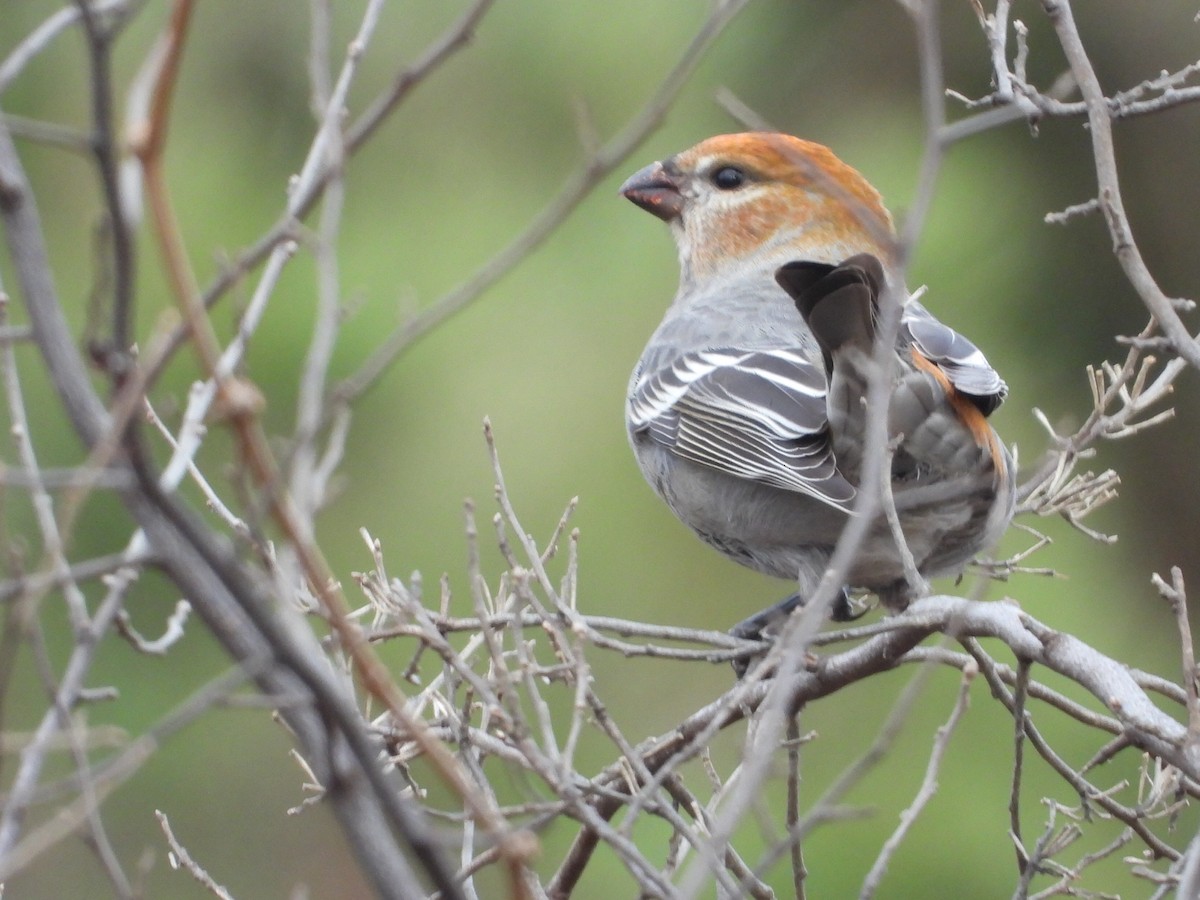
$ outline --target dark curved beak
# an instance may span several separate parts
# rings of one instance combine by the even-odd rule
[[[661,162],[655,162],[640,170],[629,178],[620,188],[620,194],[648,212],[665,221],[670,221],[679,217],[682,211],[683,199],[679,184],[667,170]]]

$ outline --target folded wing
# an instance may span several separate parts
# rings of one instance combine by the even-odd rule
[[[1007,385],[988,362],[984,355],[971,341],[937,320],[917,300],[910,300],[904,307],[901,323],[902,337],[906,337],[919,352],[942,371],[957,391],[971,400],[986,416],[999,407],[1007,395]]]
[[[662,369],[640,374],[630,400],[630,424],[635,432],[644,433],[682,458],[722,471],[733,476],[812,496],[838,508],[848,509],[855,490],[837,470],[828,437],[825,374],[819,366],[794,349],[753,350],[717,348],[682,354]]]

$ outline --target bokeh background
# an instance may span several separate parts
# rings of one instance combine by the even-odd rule
[[[464,498],[490,516],[493,486],[480,423],[492,418],[511,494],[526,527],[544,540],[571,497],[578,497],[583,611],[720,630],[783,595],[787,587],[733,566],[692,538],[644,486],[626,447],[621,411],[628,372],[674,291],[677,264],[666,228],[615,195],[624,174],[711,134],[740,128],[713,98],[723,86],[779,128],[825,143],[872,179],[901,219],[914,193],[923,140],[915,41],[899,3],[756,0],[723,33],[658,131],[539,250],[468,309],[410,348],[357,407],[338,497],[320,519],[320,540],[339,575],[370,568],[359,527],[381,539],[392,572],[465,589]],[[707,3],[625,0],[591,4],[522,0],[496,4],[468,46],[421,86],[350,165],[339,253],[345,317],[334,375],[348,375],[388,331],[471,275],[536,215],[580,162],[579,108],[606,138],[638,111],[707,14]],[[953,147],[910,271],[939,317],[980,342],[1012,390],[994,422],[1030,466],[1048,445],[1033,408],[1067,431],[1090,410],[1084,365],[1123,355],[1113,336],[1139,332],[1147,316],[1119,271],[1099,216],[1048,226],[1042,216],[1095,195],[1088,135],[1080,119],[1011,124]],[[146,896],[203,897],[202,889],[169,868],[152,810],[163,809],[190,852],[238,897],[285,897],[302,884],[314,898],[368,895],[331,819],[321,808],[285,815],[303,797],[286,736],[262,710],[214,710],[173,737],[104,808],[124,863],[145,867]],[[183,229],[202,282],[273,223],[313,133],[306,77],[308,3],[205,0],[197,10],[172,121],[167,167]],[[1102,446],[1092,465],[1121,473],[1122,495],[1090,522],[1120,541],[1096,544],[1059,521],[1031,522],[1055,538],[1030,564],[1054,567],[1062,579],[1021,576],[988,589],[1123,661],[1175,678],[1180,664],[1174,621],[1149,579],[1174,564],[1199,584],[1196,376],[1178,382],[1176,421],[1128,441]],[[942,771],[939,794],[895,860],[880,896],[1010,896],[1017,876],[1007,831],[1012,727],[980,685]],[[1135,238],[1169,296],[1200,297],[1200,108],[1192,105],[1117,124],[1118,158]],[[848,798],[876,814],[824,828],[806,845],[811,897],[851,896],[920,780],[934,727],[947,716],[958,679],[950,671],[933,679],[889,759]],[[1165,0],[1153,4],[1077,3],[1081,33],[1110,93],[1200,57],[1196,4]],[[62,297],[83,334],[94,270],[91,246],[101,206],[86,159],[22,141],[20,148],[38,193]],[[102,650],[92,684],[119,686],[121,701],[92,709],[89,720],[140,732],[227,664],[196,622],[167,659],[150,659],[111,639]],[[629,660],[593,653],[597,688],[631,739],[659,733],[725,689],[732,675],[723,667]],[[302,255],[291,265],[250,354],[248,372],[267,394],[270,429],[288,433],[315,304],[311,263]],[[801,726],[821,735],[805,752],[805,787],[815,793],[868,744],[908,675],[897,672],[832,697],[805,713]],[[0,99],[3,111],[83,127],[88,120],[87,73],[80,35],[62,35]],[[461,11],[461,2],[388,6],[350,99],[356,112]],[[6,897],[103,897],[108,887],[87,849],[68,841],[7,887]],[[988,54],[969,2],[942,3],[946,85],[972,97],[989,91]],[[45,464],[76,462],[80,447],[55,413],[31,349],[20,356]],[[73,548],[78,557],[117,550],[129,532],[120,508],[101,496],[92,501]],[[1047,86],[1065,66],[1038,3],[1014,4],[1030,31],[1030,78]],[[152,0],[115,47],[123,90],[168,14],[167,3]],[[0,0],[0,57],[60,4],[38,0]],[[170,301],[150,241],[139,264],[140,334],[147,336]],[[1032,762],[1023,794],[1027,837],[1041,831],[1044,795],[1075,805],[1069,789]],[[135,623],[154,634],[177,597],[150,575],[129,602]],[[613,861],[600,859],[578,897],[633,896],[633,885]],[[6,728],[30,728],[45,700],[23,659],[24,696],[9,700]],[[1094,733],[1050,728],[1064,757],[1080,766],[1100,744]],[[15,494],[5,504],[7,540],[36,544],[25,503]],[[1090,887],[1150,894],[1114,861],[1090,875]],[[158,402],[179,409],[195,370],[185,358],[169,373]],[[332,4],[339,48],[354,32],[362,3]],[[1104,784],[1137,778],[1137,757],[1126,752],[1095,776]],[[566,822],[544,834],[546,868],[554,866],[574,831]],[[219,478],[228,465],[229,443],[215,431],[203,461]],[[249,288],[238,289],[213,314],[226,335]],[[716,760],[728,772],[742,732],[718,740]],[[611,761],[600,746],[585,772]],[[49,632],[58,659],[70,640]],[[501,560],[491,551],[484,563],[497,576]],[[1029,541],[1014,533],[1005,551]]]

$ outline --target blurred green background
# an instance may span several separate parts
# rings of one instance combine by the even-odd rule
[[[750,4],[711,50],[661,128],[530,258],[467,310],[412,347],[357,406],[338,498],[320,519],[320,540],[343,583],[372,564],[357,533],[362,526],[381,540],[393,575],[419,569],[430,588],[445,571],[454,590],[465,591],[462,500],[473,496],[488,521],[493,485],[480,428],[484,415],[493,421],[509,487],[525,527],[544,540],[573,495],[581,537],[581,608],[590,613],[722,629],[785,594],[786,587],[734,566],[694,540],[644,486],[626,447],[621,411],[628,372],[674,291],[677,267],[667,229],[615,195],[624,174],[736,124],[713,98],[725,86],[779,128],[825,143],[876,183],[899,219],[913,196],[923,138],[914,38],[898,3],[761,0]],[[579,162],[578,107],[607,138],[641,107],[706,15],[708,4],[645,0],[585,4],[526,0],[496,4],[471,43],[417,90],[349,166],[339,268],[346,315],[333,372],[344,377],[403,319],[467,278],[542,209]],[[1080,119],[1009,125],[951,149],[909,281],[929,284],[928,307],[981,344],[1012,390],[995,423],[1030,466],[1048,445],[1032,407],[1067,431],[1090,410],[1083,366],[1124,355],[1113,335],[1137,333],[1147,316],[1121,274],[1098,216],[1051,227],[1042,216],[1095,195],[1088,135]],[[163,809],[189,851],[237,896],[368,896],[331,819],[321,808],[286,817],[303,796],[284,733],[260,710],[215,710],[178,734],[104,808],[121,860],[133,871],[145,862],[147,896],[205,896],[185,875],[170,871],[152,810]],[[309,4],[207,0],[198,5],[172,119],[167,167],[183,229],[202,283],[274,222],[313,133],[306,77]],[[1101,546],[1057,521],[1033,522],[1056,539],[1030,563],[1056,568],[1066,579],[1019,577],[989,590],[1125,662],[1175,678],[1180,664],[1174,621],[1148,579],[1176,564],[1197,581],[1196,377],[1179,381],[1176,421],[1129,441],[1102,446],[1092,467],[1118,469],[1123,494],[1090,522],[1121,541]],[[976,683],[973,707],[950,748],[936,798],[896,858],[879,896],[1010,896],[1017,877],[1007,832],[1012,725]],[[1186,106],[1116,126],[1126,203],[1140,248],[1167,295],[1200,297],[1196,210],[1200,207],[1200,111]],[[811,897],[851,896],[919,783],[934,727],[947,716],[958,679],[949,671],[935,677],[889,759],[848,798],[876,815],[823,828],[806,846]],[[1077,4],[1082,34],[1108,92],[1195,61],[1200,38],[1194,3]],[[91,247],[101,205],[82,157],[21,141],[55,260],[58,289],[82,335],[95,271]],[[90,684],[119,686],[121,702],[92,708],[89,719],[139,732],[227,664],[196,622],[167,659],[144,658],[116,639],[104,645]],[[663,731],[729,686],[727,668],[630,660],[593,652],[597,689],[631,740]],[[315,304],[311,262],[302,255],[290,266],[251,350],[248,372],[266,393],[271,432],[288,434]],[[868,744],[909,673],[896,673],[853,688],[806,711],[800,724],[821,734],[805,751],[805,788],[814,795]],[[38,58],[0,99],[4,111],[84,128],[89,118],[82,38],[70,31]],[[350,101],[353,115],[462,10],[463,3],[392,4],[364,58]],[[70,840],[7,886],[7,897],[103,897],[109,889],[89,852]],[[947,86],[974,97],[989,91],[987,51],[969,3],[941,5]],[[75,463],[80,449],[49,400],[32,350],[20,351],[43,464]],[[121,547],[128,523],[114,502],[92,500],[72,552],[79,559]],[[122,92],[167,16],[167,3],[152,0],[115,47]],[[1030,26],[1030,78],[1047,86],[1064,66],[1039,5],[1019,2],[1013,12]],[[139,333],[147,337],[169,303],[152,243],[141,244]],[[0,57],[59,5],[39,0],[0,0]],[[1074,805],[1072,793],[1034,760],[1023,792],[1027,839],[1041,831],[1044,795]],[[148,576],[129,603],[136,625],[155,635],[176,597],[167,584]],[[1101,741],[1034,708],[1064,758],[1081,766]],[[634,896],[633,883],[605,857],[580,888],[579,898]],[[32,728],[44,698],[23,659],[24,702],[9,699],[6,728]],[[23,497],[9,491],[5,525],[9,539],[38,547]],[[195,370],[183,356],[159,391],[160,410],[180,408]],[[1096,870],[1084,884],[1143,897],[1118,860]],[[1137,777],[1137,757],[1127,751],[1095,776],[1103,785]],[[552,869],[575,831],[564,822],[545,834],[544,867]],[[362,3],[336,3],[336,49],[354,34]],[[216,326],[228,336],[253,279],[215,310]],[[220,475],[230,448],[216,430],[203,460]],[[742,731],[716,742],[718,767],[729,771]],[[52,655],[61,660],[70,642],[50,631]],[[1116,829],[1099,827],[1085,850],[1110,840]],[[611,761],[599,746],[585,772]],[[16,290],[7,258],[0,258],[5,285]],[[502,570],[493,551],[484,560],[492,578]],[[1012,533],[1006,551],[1029,542]]]

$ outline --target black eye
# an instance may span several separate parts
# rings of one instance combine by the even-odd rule
[[[711,182],[720,190],[733,190],[743,185],[747,179],[746,174],[739,168],[732,166],[723,166],[712,173]]]

